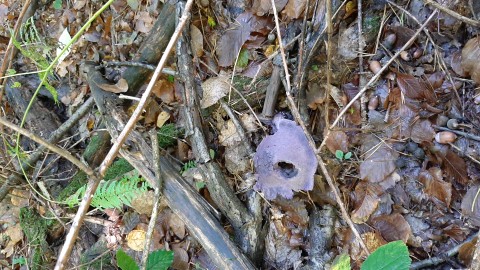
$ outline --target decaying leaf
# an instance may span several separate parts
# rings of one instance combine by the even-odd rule
[[[158,116],[157,118],[156,125],[159,128],[163,126],[170,118],[170,114],[168,112],[164,111],[162,111]]]
[[[401,240],[406,243],[408,239],[412,236],[412,232],[409,224],[401,214],[397,213],[394,213],[390,215],[384,215],[376,217],[372,219],[372,223],[373,227],[377,229],[382,235],[385,240],[389,242],[399,240]]]
[[[355,208],[351,215],[352,221],[358,224],[364,223],[369,219],[371,215],[377,208],[380,201],[380,196],[382,192],[381,188],[377,185],[363,181],[358,183],[356,187],[354,192],[355,198]]]
[[[475,226],[479,226],[480,224],[480,203],[479,188],[478,186],[474,186],[470,188],[469,188],[467,192],[463,198],[461,204],[462,214],[470,218],[470,222],[474,224]]]
[[[364,141],[362,148],[365,155],[365,159],[360,165],[360,175],[361,179],[367,180],[374,183],[380,182],[386,179],[396,168],[394,162],[397,159],[394,153],[389,147],[372,136],[368,136]]]
[[[303,15],[307,5],[307,0],[289,0],[284,9],[282,12],[284,14],[289,18],[292,19],[297,19]]]
[[[450,205],[452,193],[452,184],[447,182],[443,181],[442,177],[443,178],[441,169],[436,167],[432,167],[427,171],[422,171],[419,176],[419,180],[424,184],[424,191],[430,198],[434,197],[443,202],[448,208]]]
[[[155,96],[159,98],[164,102],[168,104],[169,104],[175,101],[175,95],[174,84],[166,79],[161,79],[156,81],[153,87],[152,91],[155,95]]]
[[[146,232],[143,230],[133,230],[126,236],[127,244],[131,249],[138,251],[142,251],[144,248],[145,241],[146,237]]]
[[[183,239],[184,238],[186,234],[186,230],[185,225],[183,222],[176,214],[172,213],[169,220],[169,227],[175,235],[181,239]]]
[[[204,46],[203,39],[203,35],[201,31],[194,25],[192,24],[190,27],[191,39],[191,41],[190,39],[192,49],[194,56],[199,57],[201,57],[203,54],[204,49],[203,46]]]
[[[410,135],[412,140],[417,143],[421,143],[424,141],[432,141],[434,138],[436,133],[432,126],[432,123],[428,120],[419,120],[415,122],[411,128],[411,133]]]
[[[99,84],[98,87],[105,91],[111,92],[114,93],[123,93],[127,91],[128,89],[128,83],[125,79],[121,78],[117,83],[113,85],[111,84]]]
[[[349,148],[348,138],[345,132],[341,131],[332,131],[327,139],[325,144],[326,146],[333,155],[337,150],[341,150],[343,153],[347,153]]]
[[[480,37],[477,36],[469,40],[466,44],[462,51],[462,58],[461,65],[464,71],[470,75],[477,85],[480,84],[480,61],[479,63],[480,55]]]
[[[430,104],[434,104],[437,100],[435,94],[431,85],[423,80],[415,77],[411,75],[401,73],[397,73],[397,82],[398,86],[402,92],[405,96],[416,101],[425,101]]]
[[[271,4],[271,0],[253,0],[252,7],[252,12],[258,16],[262,16],[269,13],[273,12],[272,6]],[[287,4],[288,0],[276,0],[275,3],[275,7],[277,11],[278,12],[282,10],[285,6]]]
[[[252,32],[267,33],[272,29],[272,21],[265,17],[258,17],[246,11],[238,16],[235,21],[235,25],[232,25],[220,38],[217,44],[217,48],[216,52],[218,57],[218,64],[223,67],[231,66],[234,62],[241,48],[248,40],[252,38],[256,40],[255,44],[261,44],[265,38],[258,35],[254,37],[251,36]]]
[[[207,108],[217,103],[217,101],[226,96],[230,88],[229,82],[227,78],[222,76],[217,77],[213,77],[208,79],[202,83],[203,95],[201,102],[201,108]]]
[[[443,158],[442,167],[449,176],[453,178],[459,183],[463,185],[467,184],[469,182],[469,178],[467,172],[467,167],[465,161],[454,152],[452,150],[448,150],[446,154]]]
[[[182,248],[176,247],[173,248],[174,253],[174,257],[173,262],[171,267],[174,269],[189,269],[189,256],[186,250]]]
[[[4,239],[9,239],[4,249],[1,250],[1,252],[5,257],[9,258],[14,253],[16,244],[22,240],[24,236],[20,223],[17,223],[17,224],[13,226],[9,226],[4,232],[0,234]]]

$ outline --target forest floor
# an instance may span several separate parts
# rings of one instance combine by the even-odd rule
[[[0,133],[0,264],[2,269],[163,269],[376,269],[480,269],[480,244],[476,243],[480,224],[480,94],[480,1],[468,0],[250,0],[203,0],[173,1],[145,0],[24,0],[0,1],[0,100],[1,104]],[[382,248],[393,248],[393,258]]]

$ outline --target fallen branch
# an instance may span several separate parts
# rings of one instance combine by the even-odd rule
[[[171,51],[183,29],[191,8],[193,0],[188,0],[184,13],[164,52],[154,73],[141,99],[131,117],[123,129],[120,135],[116,139],[114,144],[102,163],[99,167],[99,178],[102,178],[118,153],[124,142],[138,120],[143,110],[152,91],[154,85],[166,62]],[[96,189],[99,183],[99,179],[91,179],[88,184],[85,193],[85,195],[80,204],[76,215],[73,221],[72,226],[67,235],[65,242],[59,255],[55,270],[59,270],[64,269],[67,258],[69,257],[84,217],[87,211]]]
[[[476,27],[480,27],[480,22],[466,17],[461,15],[456,12],[451,10],[444,6],[432,0],[423,0],[424,3],[430,5],[443,12],[467,24],[469,24]]]

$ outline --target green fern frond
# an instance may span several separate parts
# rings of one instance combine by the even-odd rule
[[[91,204],[92,206],[102,210],[108,208],[120,208],[124,205],[131,206],[131,201],[136,197],[147,191],[149,186],[148,183],[142,180],[136,172],[133,176],[128,177],[124,176],[121,180],[117,180],[101,181],[92,199]],[[85,193],[86,185],[84,185],[74,194],[65,200],[65,203],[72,207],[78,205]]]

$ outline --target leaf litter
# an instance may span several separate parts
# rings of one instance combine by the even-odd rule
[[[433,40],[422,32],[366,93],[365,99],[355,101],[338,127],[333,127],[320,154],[335,179],[350,217],[370,251],[397,240],[405,242],[414,261],[422,261],[433,256],[444,258],[444,251],[452,248],[478,231],[480,224],[478,201],[479,143],[457,132],[452,140],[441,144],[436,140],[443,128],[448,128],[444,119],[453,119],[464,125],[456,131],[478,136],[480,92],[475,87],[480,83],[479,42],[476,30],[454,17],[441,14],[436,22],[427,26]],[[334,205],[332,193],[317,172],[313,149],[305,148],[306,142],[296,145],[303,130],[293,122],[283,125],[264,123],[267,129],[261,129],[252,113],[260,114],[266,94],[258,76],[268,82],[272,67],[271,56],[279,48],[270,0],[256,0],[243,3],[227,3],[223,13],[212,3],[199,3],[192,17],[189,33],[196,79],[201,88],[199,94],[209,149],[213,159],[221,164],[230,185],[244,201],[249,191],[263,192],[262,212],[265,223],[265,251],[260,265],[268,269],[291,269],[311,264],[310,249],[319,242],[311,234],[309,225],[313,209],[328,204]],[[303,71],[307,73],[305,108],[308,129],[318,146],[338,113],[361,89],[361,80],[370,78],[414,35],[418,25],[404,11],[372,1],[363,1],[364,34],[358,35],[356,1],[347,1],[333,21],[333,40],[327,42],[335,53],[330,85],[326,85],[326,46],[316,50]],[[108,11],[92,24],[80,41],[75,44],[57,68],[58,79],[70,82],[70,91],[60,98],[66,111],[74,109],[90,93],[81,76],[81,60],[108,61],[131,61],[152,28],[158,15],[160,1],[123,1],[116,1]],[[304,30],[315,29],[308,33],[304,51],[299,51],[300,42],[287,48],[290,76],[296,82],[299,70],[295,63],[313,47],[309,40],[324,28],[325,6],[311,1],[287,0],[274,2],[280,18],[282,38],[288,42]],[[209,270],[214,267],[182,220],[163,205],[155,226],[152,247],[169,249],[175,251],[173,267],[177,269],[192,269],[193,261]],[[124,206],[124,213],[105,212],[114,224],[98,233],[88,233],[95,238],[105,237],[112,250],[126,242],[130,253],[143,249],[148,221],[153,205],[153,190],[132,200],[132,207]],[[61,1],[63,7],[56,11],[52,5],[45,5],[36,24],[40,33],[55,40],[66,40],[98,6],[97,2],[77,1],[70,7]],[[180,123],[185,120],[181,114],[181,78],[164,75],[154,86],[155,101],[151,102],[141,120],[141,125],[162,127],[169,123]],[[282,163],[297,163],[278,156],[282,149],[295,155],[308,173],[303,182],[287,177],[288,191],[272,188],[259,175],[255,184],[255,174],[264,174],[245,145],[245,140],[264,158],[277,158],[269,171],[296,172]],[[336,233],[333,239],[324,239],[331,259],[346,252],[356,270],[367,257],[345,220],[330,225]],[[15,211],[5,211],[3,235],[10,240],[2,242],[2,253],[11,261],[23,238]],[[118,94],[130,90],[120,75],[124,67],[105,68],[105,76],[111,83],[100,86],[103,90]],[[441,267],[468,267],[475,248],[467,241],[457,256],[441,262]],[[182,161],[194,161],[190,141],[180,136],[174,140],[181,151],[174,145],[164,149]],[[422,23],[434,9],[419,0],[398,2]],[[11,26],[19,10],[10,0],[0,5],[0,21]],[[248,137],[243,138],[232,121],[222,114],[220,101],[232,106]],[[196,174],[192,183],[204,198],[215,207],[208,189],[196,185],[206,180]],[[91,128],[83,127],[82,138],[89,140],[91,131],[99,127],[99,116],[93,114],[88,117]],[[453,1],[443,1],[444,5],[466,17],[472,16],[466,4],[452,5]],[[35,63],[22,56],[18,73],[36,70]],[[277,135],[280,144],[263,151],[261,142]],[[374,66],[371,71],[361,73],[358,65],[359,47],[365,52],[362,70]],[[288,111],[282,91],[275,112]],[[237,87],[254,111],[246,107],[231,87]],[[336,159],[335,152],[352,153],[350,159]],[[29,197],[28,201],[15,201],[11,209],[36,200]],[[51,24],[43,25],[52,14],[59,14]],[[198,173],[194,168],[186,168],[186,175]],[[309,158],[301,155],[306,151],[313,151]],[[373,40],[367,32],[375,28]],[[57,47],[44,48],[54,54]],[[301,27],[305,16],[308,22],[305,28]],[[365,100],[377,101],[371,107]],[[168,66],[176,68],[173,60]],[[383,11],[393,16],[384,17]]]

